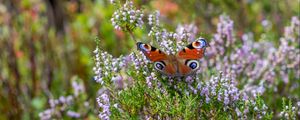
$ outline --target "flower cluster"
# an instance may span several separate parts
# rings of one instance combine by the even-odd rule
[[[51,108],[45,110],[39,114],[39,117],[43,120],[48,120],[56,116],[62,116],[60,111],[65,111],[67,107],[68,106],[72,104],[74,97],[72,96],[65,96],[67,97],[62,96],[60,97],[58,98],[60,99],[50,99],[49,102]],[[56,109],[58,108],[59,110],[57,111]]]
[[[177,38],[180,42],[180,40],[183,41],[187,41],[189,43],[193,42],[196,38],[196,36],[198,33],[198,28],[194,25],[196,24],[181,24],[179,25],[178,25],[176,29],[176,33],[178,34],[178,38]]]
[[[167,30],[163,29],[162,28],[159,23],[159,15],[160,15],[158,11],[157,11],[148,16],[148,24],[151,26],[150,31],[148,34],[148,36],[149,36],[156,40],[159,45],[161,46],[161,50],[165,52],[167,53],[165,54],[171,54],[175,53],[175,49],[172,49],[175,47],[173,47],[175,42],[174,39],[175,38],[177,37],[177,34],[173,34],[168,32]]]
[[[300,102],[297,103],[297,106],[293,106],[290,100],[288,105],[286,105],[285,100],[284,98],[283,100],[283,107],[281,112],[279,113],[279,117],[287,119],[291,119],[296,120],[298,114],[298,118],[300,115]]]
[[[148,75],[146,78],[146,83],[149,88],[152,88],[152,81],[156,80],[157,78],[154,72],[151,72],[149,77]]]
[[[76,98],[79,94],[84,93],[85,93],[85,89],[83,83],[79,82],[81,81],[76,81],[74,78],[71,83],[72,85],[72,87],[74,91],[74,95]]]
[[[233,36],[233,22],[229,17],[225,15],[221,15],[219,20],[220,20],[217,26],[217,32],[218,33],[214,34],[212,41],[210,43],[211,47],[212,46],[209,52],[210,52],[211,55],[224,55],[226,51],[226,48],[231,47],[235,41],[234,37]]]
[[[207,100],[209,100],[211,97],[217,97],[218,101],[223,102],[225,106],[226,105],[229,105],[227,104],[233,103],[238,100],[240,99],[240,93],[238,89],[238,88],[235,87],[234,82],[229,76],[227,76],[223,77],[222,71],[218,77],[212,77],[210,81],[207,82],[205,87],[203,87],[201,91],[201,95],[206,97]],[[221,88],[223,89],[220,89]]]
[[[251,111],[255,113],[257,118],[261,119],[262,118],[268,114],[268,107],[261,101],[257,101],[259,96],[258,96],[251,98],[244,92],[246,91],[240,91],[236,86],[236,81],[229,75],[225,75],[224,73],[220,72],[220,74],[216,77],[213,76],[209,81],[203,82],[199,82],[198,81],[196,90],[194,90],[194,93],[199,90],[199,94],[204,97],[204,103],[202,103],[202,107],[206,104],[212,104],[214,105],[222,103],[224,107],[224,112],[228,111],[228,109],[234,109],[238,118],[242,118],[246,119],[249,115],[249,111]],[[237,104],[243,104],[243,106],[237,106]],[[258,104],[257,102],[262,102]]]
[[[131,1],[126,1],[126,3],[120,8],[116,11],[114,13],[112,18],[111,19],[112,25],[113,25],[115,29],[120,30],[131,31],[135,28],[138,27],[142,27],[142,26],[144,23],[142,19],[144,15],[142,11],[137,9],[133,6],[133,2]]]
[[[97,47],[94,51],[95,57],[95,63],[96,63],[94,68],[93,68],[95,75],[94,80],[99,83],[102,84],[104,84],[105,81],[103,81],[104,78],[111,79],[115,75],[122,69],[120,68],[125,68],[131,60],[132,59],[128,56],[116,58],[112,58],[114,57],[108,53],[104,51],[101,51],[100,48]]]
[[[112,72],[112,66],[110,65],[111,63],[112,56],[106,52],[101,52],[99,48],[98,47],[94,50],[95,58],[95,67],[93,69],[96,76],[94,78],[95,81],[101,84],[104,84],[103,77],[104,76],[108,76],[109,72]],[[103,70],[104,69],[106,70]]]
[[[266,88],[265,87],[277,86],[278,80],[282,81],[287,84],[291,80],[295,79],[299,79],[299,69],[300,58],[295,54],[299,54],[299,49],[296,48],[295,44],[299,36],[297,31],[299,27],[299,19],[293,16],[291,26],[286,27],[285,32],[285,36],[280,39],[279,46],[278,48],[271,43],[263,42],[266,40],[261,40],[261,42],[255,42],[252,33],[247,33],[243,35],[241,41],[239,42],[236,41],[233,36],[233,21],[224,15],[220,17],[220,22],[218,26],[217,32],[210,43],[211,47],[207,50],[208,54],[207,53],[208,58],[214,58],[203,62],[205,63],[209,63],[208,65],[202,67],[202,71],[206,71],[210,68],[214,68],[219,71],[224,71],[224,73],[231,73],[233,77],[237,77],[239,83],[244,86],[244,90],[251,94],[249,95],[256,96],[258,93],[262,95]],[[292,81],[296,87],[299,83]],[[295,76],[291,76],[292,73]]]
[[[177,53],[177,51],[182,50],[184,46],[191,42],[192,42],[196,39],[197,29],[194,25],[195,24],[183,25],[178,25],[176,31],[177,32],[170,32],[165,29],[163,29],[159,23],[159,15],[160,15],[158,11],[157,11],[148,16],[148,23],[150,26],[150,32],[148,33],[148,37],[149,36],[156,40],[157,43],[161,46],[161,50],[165,52],[167,54],[173,54],[173,55]]]
[[[100,110],[99,118],[102,120],[109,120],[109,117],[111,113],[110,112],[110,103],[108,95],[106,93],[102,93],[102,94],[101,96],[97,98],[97,102],[99,106],[102,110]]]
[[[285,26],[284,33],[284,37],[288,40],[292,42],[296,42],[299,43],[300,41],[300,30],[299,25],[300,27],[300,21],[298,17],[297,16],[293,16],[295,17],[292,17],[291,21],[291,25],[286,27]]]
[[[160,15],[159,11],[154,12],[153,14],[149,14],[148,19],[148,23],[151,27],[152,25],[152,29],[154,26],[159,27],[160,26],[159,21],[159,15]],[[151,35],[151,32],[150,33]]]
[[[299,79],[299,65],[300,61],[295,54],[299,54],[299,50],[295,44],[299,39],[299,19],[293,16],[291,26],[286,27],[284,36],[278,41],[279,45],[266,42],[268,38],[262,36],[261,40],[254,40],[252,32],[243,34],[241,39],[236,38],[234,34],[234,26],[233,21],[227,15],[222,15],[217,26],[217,32],[209,42],[211,47],[207,49],[206,57],[201,62],[201,67],[195,74],[181,78],[167,77],[155,71],[150,63],[142,53],[134,52],[126,56],[122,56],[118,58],[114,58],[109,54],[98,49],[95,50],[95,60],[96,64],[94,70],[96,75],[95,80],[101,83],[103,88],[109,88],[107,92],[103,92],[97,99],[100,109],[99,119],[107,119],[112,118],[116,119],[134,117],[159,119],[162,117],[167,119],[176,118],[204,118],[219,116],[230,118],[249,119],[272,119],[272,113],[263,100],[264,93],[272,88],[276,90],[281,81],[287,84],[291,82],[295,85],[300,85],[293,79]],[[159,16],[159,12],[154,12],[148,16],[149,31],[148,36],[152,38],[153,45],[159,45],[161,50],[167,54],[175,54],[185,46],[197,38],[197,28],[194,24],[182,25],[177,26],[176,32],[169,32],[160,25]],[[113,24],[124,31],[129,30],[117,21],[128,20],[130,13],[124,12],[124,16],[120,16],[123,11],[127,11],[126,6],[132,6],[132,3],[127,1],[125,5],[116,11],[112,20]],[[194,112],[199,112],[200,108],[200,116],[183,114],[185,109]],[[218,71],[223,71],[216,77],[207,77]],[[297,91],[296,87],[291,87],[287,91]],[[268,21],[264,20],[263,25],[269,25]],[[298,99],[300,96],[289,96]],[[117,105],[117,107],[111,107],[111,105]],[[224,114],[225,111],[231,114]],[[172,111],[171,113],[163,111]],[[159,113],[154,111],[162,111]],[[130,86],[128,85],[130,80]]]
[[[71,118],[81,118],[88,113],[88,112],[91,108],[90,109],[89,103],[84,96],[85,92],[83,84],[79,79],[73,78],[72,81],[73,94],[66,96],[61,96],[57,99],[49,99],[49,102],[50,108],[47,109],[40,113],[39,114],[40,119],[44,120],[48,120],[56,118],[62,118],[65,116],[67,116]],[[83,107],[87,110],[78,110],[78,112],[76,112],[77,110],[70,109],[76,106],[80,108],[81,107]]]
[[[298,80],[300,77],[300,58],[296,55],[300,55],[300,51],[297,47],[295,43],[299,43],[300,41],[300,22],[299,18],[295,17],[293,17],[292,20],[291,25],[286,27],[284,37],[280,39],[279,48],[269,56],[271,58],[268,60],[272,63],[272,67],[275,68],[275,66],[279,66],[281,67],[280,75],[283,81],[286,83],[290,82],[289,79],[289,73],[293,71],[290,70],[295,70],[292,72],[295,72],[295,76]]]

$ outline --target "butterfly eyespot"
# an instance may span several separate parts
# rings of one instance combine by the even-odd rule
[[[161,62],[155,62],[154,65],[155,69],[159,70],[163,70],[165,67],[165,65]]]
[[[187,66],[191,68],[192,69],[198,69],[199,67],[199,61],[195,60],[190,60],[187,62]]]
[[[200,39],[194,42],[192,43],[194,44],[192,44],[194,48],[199,49],[207,46],[207,43],[205,39],[201,38]]]
[[[146,44],[140,43],[138,45],[139,48],[145,51],[151,51],[151,46]]]
[[[189,67],[193,69],[197,68],[197,63],[194,62],[190,64]]]

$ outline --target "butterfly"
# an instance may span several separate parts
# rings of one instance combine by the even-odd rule
[[[186,46],[185,48],[180,51],[175,55],[168,55],[163,52],[160,50],[148,44],[145,44],[141,42],[138,42],[137,45],[138,50],[142,51],[142,52],[146,57],[146,58],[152,62],[154,62],[154,68],[160,72],[168,76],[175,77],[180,77],[190,75],[194,73],[200,68],[200,64],[199,59],[200,59],[204,56],[205,50],[209,45],[204,38],[200,38]]]

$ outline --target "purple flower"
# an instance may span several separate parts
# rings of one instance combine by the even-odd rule
[[[72,111],[68,110],[70,111],[67,111],[67,115],[73,118],[79,118],[81,116],[80,113],[79,113]]]
[[[192,84],[194,79],[190,76],[186,77],[186,80],[185,80],[188,84]]]
[[[201,96],[208,95],[209,94],[209,90],[208,87],[204,87],[201,92],[201,94],[200,92]]]
[[[196,26],[194,25],[196,24],[191,23],[193,24],[187,24],[181,25],[181,24],[177,26],[176,31],[176,32],[178,35],[177,40],[180,41],[184,40],[186,41],[185,44],[188,43],[193,42],[196,38],[196,34],[198,34],[198,30]]]
[[[77,80],[72,80],[72,86],[74,91],[74,95],[77,96],[81,93],[84,93],[84,89],[85,89],[83,84],[76,81]]]
[[[210,99],[208,95],[205,97],[205,102],[208,103],[209,103],[211,99]]]
[[[129,28],[128,25],[130,25],[134,28],[138,27],[142,27],[142,26],[144,23],[142,19],[144,15],[142,11],[141,10],[137,10],[133,5],[133,2],[131,1],[126,1],[126,3],[121,7],[117,10],[115,11],[111,19],[112,24],[116,30],[121,30],[119,29],[132,31],[132,28]]]
[[[112,81],[113,81],[115,86],[119,89],[123,88],[124,86],[124,84],[123,77],[119,75],[118,75],[114,77],[112,77]]]
[[[97,102],[100,108],[102,108],[102,112],[101,110],[98,116],[100,119],[109,120],[109,117],[111,113],[110,112],[110,101],[109,96],[105,93],[107,92],[103,92],[100,96],[100,97],[97,98]]]

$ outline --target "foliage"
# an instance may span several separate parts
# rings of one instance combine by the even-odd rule
[[[281,1],[271,2],[267,0],[257,1],[250,0],[234,1],[203,0],[205,1],[191,0],[187,1],[171,0],[143,1],[131,0],[96,0],[92,1],[80,0],[63,1],[55,0],[36,0],[8,1],[0,1],[0,91],[0,119],[98,119],[160,119],[168,118],[173,119],[294,119],[299,118],[299,100],[300,55],[299,47],[300,37],[299,6],[296,1]],[[200,60],[201,67],[196,74],[182,78],[172,78],[162,75],[153,69],[153,65],[136,48],[135,43],[139,41],[150,43],[168,54],[174,54],[186,45],[200,37],[206,39],[210,45],[204,58]],[[95,45],[94,38],[97,37]]]
[[[299,30],[300,24],[299,17],[293,17],[290,26],[286,27],[284,36],[280,38],[279,46],[269,42],[265,42],[267,38],[260,38],[263,40],[255,41],[251,33],[247,33],[243,34],[241,40],[235,36],[234,23],[227,15],[221,15],[217,28],[217,33],[214,34],[210,41],[211,48],[207,50],[207,59],[201,61],[203,65],[199,71],[194,75],[177,78],[165,76],[155,71],[149,61],[143,55],[136,51],[126,56],[115,58],[103,51],[98,47],[94,52],[96,57],[94,70],[96,75],[95,80],[100,83],[105,90],[99,98],[98,96],[99,105],[102,109],[99,115],[100,119],[128,119],[132,118],[141,119],[207,119],[211,118],[216,119],[272,119],[274,113],[280,112],[278,110],[272,111],[265,103],[262,97],[269,97],[265,93],[266,89],[277,89],[280,85],[299,84],[298,80],[300,75],[299,66],[300,60],[297,56],[300,52],[296,43],[300,42]],[[148,22],[150,29],[148,36],[152,38],[149,42],[160,46],[159,48],[168,54],[176,54],[176,52],[185,46],[182,46],[194,40],[198,33],[193,31],[194,25],[178,26],[176,32],[170,32],[163,27],[159,21],[159,11],[148,16]],[[135,29],[128,29],[114,23],[121,23],[130,26],[136,26],[129,20],[117,19],[123,12],[118,12],[113,15],[114,20],[112,21],[116,29],[120,29],[126,32],[132,33]],[[294,107],[293,112],[288,114],[285,118],[294,119],[299,110]],[[276,91],[271,91],[276,98],[280,97],[280,94]],[[123,8],[116,7],[126,13],[126,6],[127,0]],[[216,74],[216,71],[223,71],[216,77],[207,77]],[[298,100],[299,96],[295,94],[289,98]],[[289,93],[299,88],[287,89]],[[116,6],[123,3],[111,2]],[[270,101],[269,103],[272,107],[275,104]],[[105,101],[105,105],[100,101]],[[285,111],[289,111],[287,106]],[[289,115],[293,117],[287,117]]]

